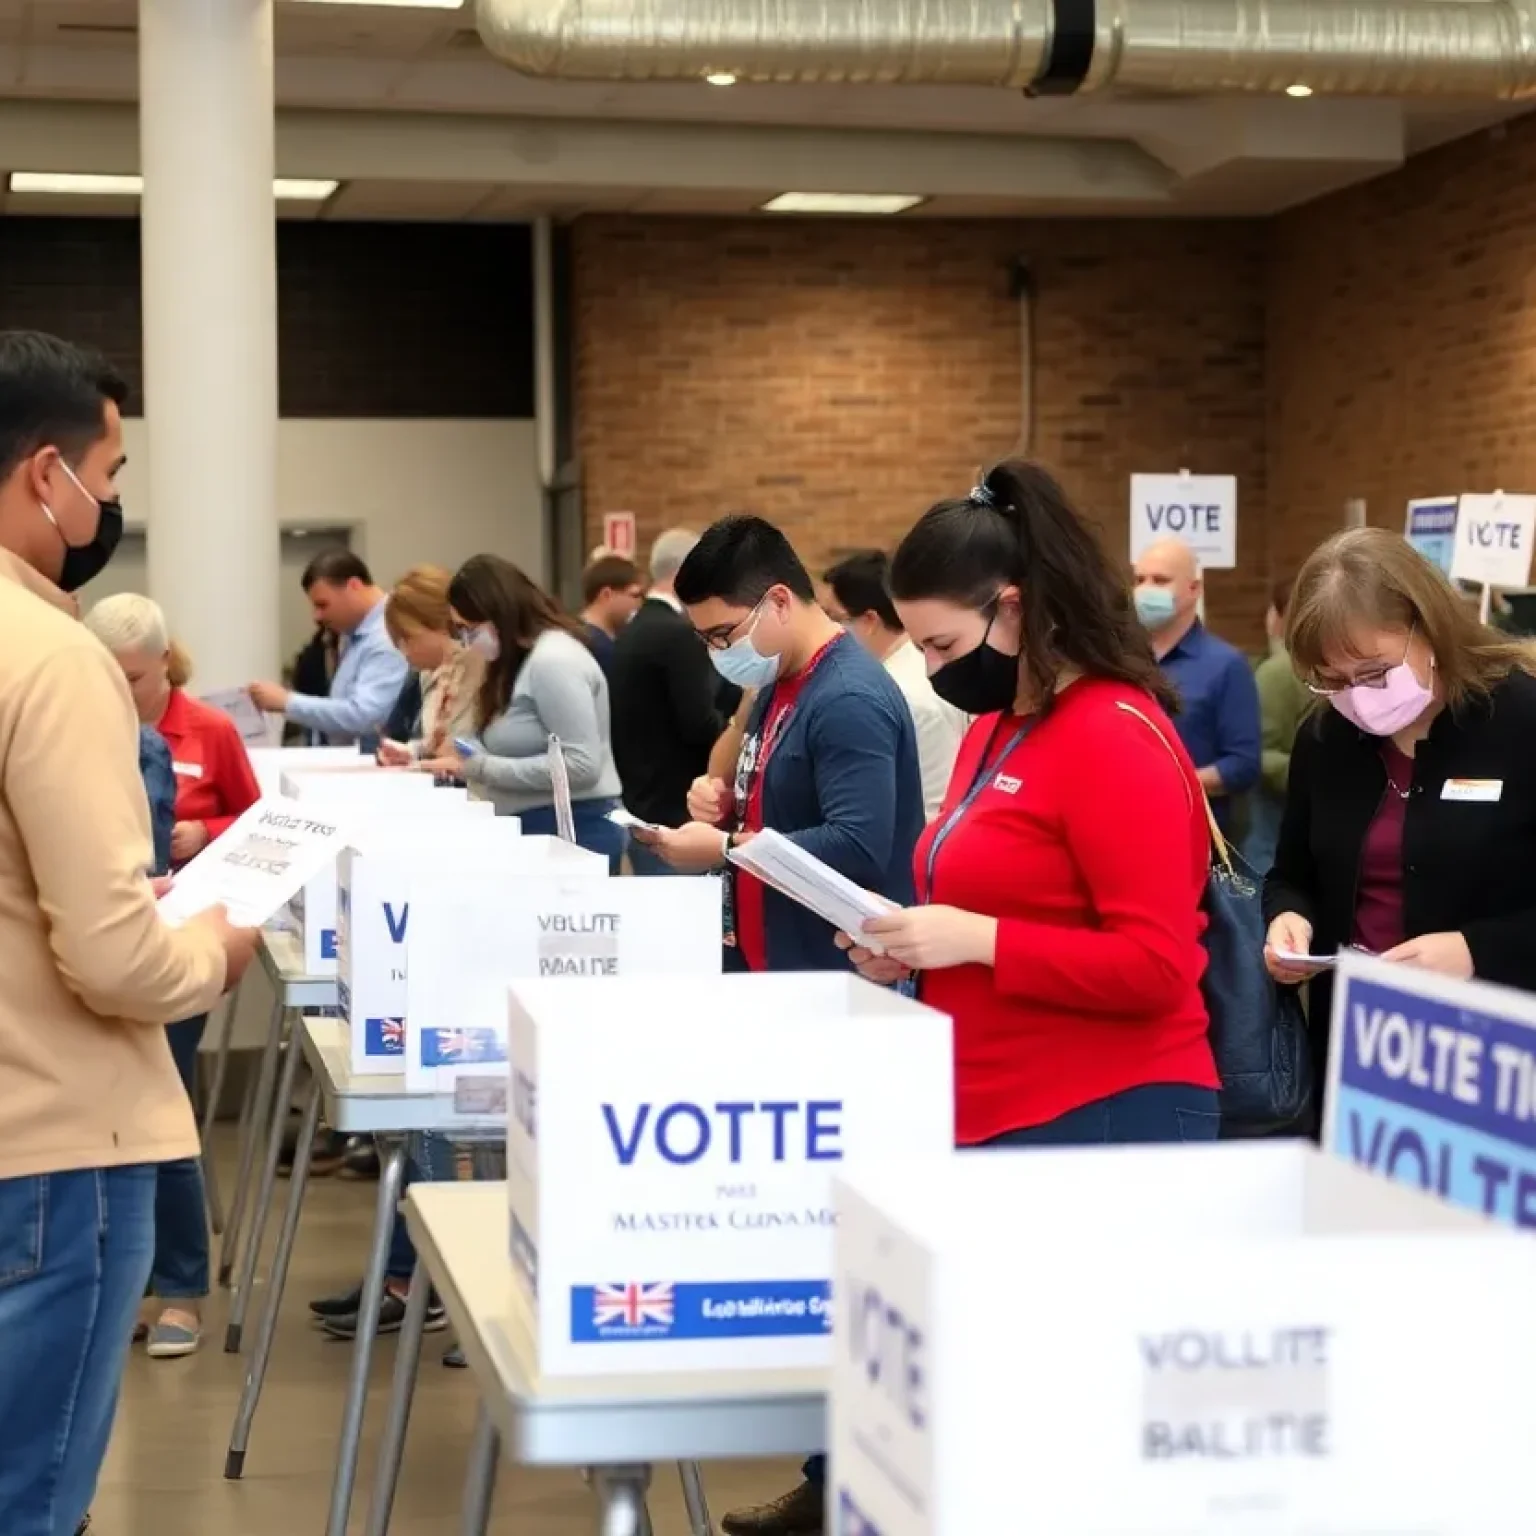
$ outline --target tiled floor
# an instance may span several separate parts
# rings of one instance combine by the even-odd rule
[[[205,1349],[185,1361],[151,1362],[136,1350],[127,1372],[114,1440],[93,1508],[93,1536],[323,1536],[350,1348],[325,1339],[309,1325],[306,1300],[350,1285],[367,1243],[375,1186],[328,1179],[311,1183],[272,1360],[241,1483],[228,1483],[222,1476],[226,1447],[243,1377],[243,1359],[221,1352],[227,1295],[211,1302]],[[457,1536],[461,1486],[477,1398],[471,1374],[439,1366],[448,1335],[427,1335],[391,1536]],[[571,1536],[593,1530],[594,1507],[575,1473],[502,1466],[491,1530],[501,1535]],[[713,1463],[705,1468],[706,1491],[716,1522],[725,1508],[774,1496],[795,1481],[795,1467],[785,1462]],[[395,1340],[386,1338],[377,1347],[351,1531],[363,1530],[376,1436],[383,1420]],[[687,1524],[674,1469],[659,1468],[651,1508],[658,1536],[686,1536]]]

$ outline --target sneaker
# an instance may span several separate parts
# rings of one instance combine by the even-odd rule
[[[375,1334],[398,1333],[403,1325],[406,1309],[406,1297],[386,1289],[380,1308]],[[357,1336],[358,1313],[355,1309],[351,1315],[329,1317],[322,1322],[323,1331],[330,1337],[351,1341]],[[442,1331],[447,1325],[446,1310],[434,1292],[429,1296],[424,1327],[427,1332]]]
[[[723,1517],[720,1528],[727,1536],[820,1536],[824,1529],[825,1509],[825,1487],[808,1481],[773,1502],[730,1512]]]
[[[362,1285],[360,1283],[348,1292],[311,1301],[308,1305],[311,1313],[315,1318],[322,1321],[336,1318],[355,1317],[361,1305]]]
[[[180,1358],[195,1353],[201,1345],[201,1323],[196,1314],[182,1309],[167,1308],[150,1328],[147,1339],[146,1353],[150,1359]]]
[[[442,1358],[442,1363],[445,1368],[456,1369],[467,1369],[467,1362],[461,1345],[455,1344],[446,1350]]]

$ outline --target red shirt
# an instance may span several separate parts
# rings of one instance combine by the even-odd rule
[[[232,720],[227,715],[175,688],[157,728],[170,749],[177,786],[175,813],[178,822],[202,821],[206,826],[211,840],[219,836],[261,797],[247,751]]]
[[[957,1142],[965,1146],[1047,1121],[1121,1091],[1153,1083],[1219,1087],[1200,984],[1206,964],[1200,903],[1209,867],[1209,836],[1195,771],[1169,720],[1144,693],[1120,684],[1083,680],[1063,691],[1051,713],[1000,765],[993,760],[1021,722],[1013,715],[982,717],[962,744],[944,807],[917,844],[915,874],[919,898],[999,918],[995,962],[922,973],[919,996],[954,1019]],[[986,753],[988,784],[938,847],[931,893],[928,889],[928,849],[974,781]],[[1117,705],[1123,700],[1158,725],[1164,742],[1142,721]]]
[[[1389,784],[1363,841],[1358,874],[1352,944],[1376,954],[1383,954],[1406,940],[1403,913],[1403,843],[1407,804],[1406,794],[1413,782],[1414,760],[1399,750],[1390,740],[1382,739],[1380,749]]]

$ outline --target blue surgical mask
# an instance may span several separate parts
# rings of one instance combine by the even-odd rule
[[[752,638],[761,616],[760,609],[745,634],[724,650],[710,650],[710,658],[718,673],[727,681],[743,689],[760,689],[777,680],[782,658],[776,655],[766,656],[757,650]]]
[[[1134,594],[1135,609],[1139,620],[1148,630],[1158,630],[1174,620],[1176,608],[1174,596],[1171,590],[1166,587],[1139,587]]]

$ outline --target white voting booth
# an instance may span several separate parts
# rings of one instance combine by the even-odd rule
[[[959,1536],[1004,1528],[1028,1536],[1377,1536],[1415,1531],[1445,1536],[1507,1536],[1530,1527],[1529,1459],[1536,1419],[1527,1366],[1536,1355],[1536,1243],[1296,1143],[962,1153],[928,1163],[861,1164],[839,1175],[831,1492],[840,1532]]]
[[[951,1025],[947,1016],[849,974],[636,977],[572,986],[568,978],[515,982],[510,989],[511,1110],[507,1146],[513,1265],[536,1321],[530,1352],[542,1377],[825,1365],[829,1360],[834,1171],[910,1157],[948,1158],[953,1140]]]
[[[453,816],[372,825],[337,861],[337,946],[340,1008],[347,1025],[354,1074],[405,1074],[409,971],[419,943],[418,923],[434,896],[452,901],[453,882],[461,882],[489,904],[511,901],[520,882],[557,875],[608,881],[608,858],[552,837],[522,837],[515,817],[497,817],[482,821]]]
[[[372,760],[362,755],[355,746],[315,748],[248,747],[248,755],[262,796],[270,798],[281,794],[284,773],[333,768],[361,769],[371,765]]]
[[[414,880],[405,1006],[407,1091],[453,1094],[464,1077],[494,1074],[497,1087],[506,1088],[509,982],[523,979],[558,978],[585,989],[614,977],[721,974],[721,880],[712,877],[660,880],[609,879],[605,860],[592,856],[592,864],[569,873],[545,874],[524,867],[519,878],[446,875]]]

